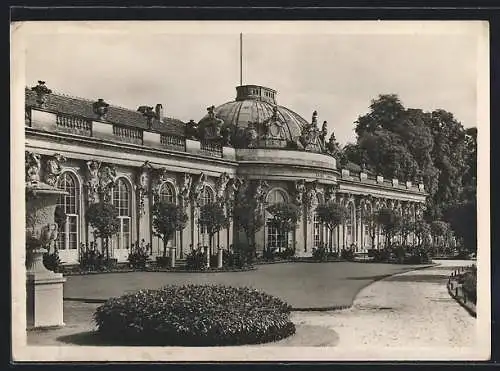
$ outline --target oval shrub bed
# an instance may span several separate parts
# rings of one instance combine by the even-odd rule
[[[254,344],[280,340],[295,333],[295,326],[290,319],[291,306],[280,299],[251,288],[240,288],[216,285],[193,285],[177,286],[172,285],[156,290],[143,290],[111,299],[97,308],[93,316],[100,335],[113,342],[142,345],[201,346],[210,346]]]

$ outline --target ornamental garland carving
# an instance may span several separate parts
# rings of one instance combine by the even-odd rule
[[[225,200],[226,198],[226,209],[228,213],[228,216],[232,216],[232,212],[234,207],[235,201],[236,198],[240,191],[243,187],[244,181],[240,178],[239,177],[235,177],[230,179],[227,186],[225,191],[226,195]]]
[[[149,161],[145,161],[143,165],[141,165],[137,174],[136,187],[136,192],[138,204],[138,208],[139,216],[143,214],[145,210],[145,197],[149,192],[152,167]]]
[[[35,186],[40,180],[40,172],[41,164],[40,155],[29,151],[25,151],[25,181],[30,183]]]
[[[60,176],[62,172],[62,168],[61,164],[66,161],[65,157],[58,153],[57,153],[47,159],[45,169],[44,177],[44,181],[51,186],[56,187]]]

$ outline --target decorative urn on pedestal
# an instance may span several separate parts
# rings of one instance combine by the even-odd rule
[[[27,327],[32,328],[63,326],[63,285],[66,280],[61,273],[55,273],[49,270],[44,266],[43,259],[44,254],[57,238],[58,225],[54,222],[55,212],[59,196],[68,193],[37,180],[26,181],[26,257]]]

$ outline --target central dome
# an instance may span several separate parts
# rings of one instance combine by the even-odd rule
[[[223,122],[223,127],[229,127],[236,135],[241,137],[247,135],[249,130],[254,130],[257,137],[255,146],[259,147],[302,148],[300,139],[315,123],[311,124],[297,113],[283,106],[277,105],[276,98],[277,92],[271,88],[255,85],[236,86],[237,95],[234,101],[228,102],[213,108],[211,114]],[[208,114],[199,121],[200,125],[214,117]],[[322,148],[315,148],[319,152]]]

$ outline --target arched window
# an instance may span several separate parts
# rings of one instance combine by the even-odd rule
[[[60,175],[57,188],[65,190],[69,194],[60,196],[58,202],[58,206],[62,208],[66,215],[66,219],[64,223],[60,223],[57,244],[57,248],[60,250],[73,250],[78,248],[79,242],[79,223],[80,195],[78,183],[76,178],[71,172],[65,172]]]
[[[281,249],[286,248],[288,244],[289,234],[288,232],[283,233],[270,223],[269,223],[273,216],[266,211],[267,248],[272,250],[276,250],[281,251]],[[282,191],[278,189],[273,189],[275,190],[270,191],[266,199],[268,205],[286,202],[287,198],[286,194]]]
[[[209,187],[205,185],[201,194],[201,206],[215,202],[214,201],[214,196],[212,191]]]
[[[175,196],[175,192],[174,188],[171,183],[167,182],[166,182],[164,183],[163,183],[160,189],[159,196],[160,201],[165,201],[171,203],[176,203]]]
[[[119,178],[116,182],[112,194],[112,203],[117,208],[119,213],[118,217],[120,222],[120,228],[118,234],[114,239],[116,243],[115,247],[119,249],[128,248],[130,247],[131,239],[131,194],[130,187],[124,178]]]

